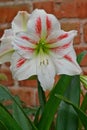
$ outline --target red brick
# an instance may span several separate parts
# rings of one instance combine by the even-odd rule
[[[16,0],[0,0],[0,2],[5,2],[14,1]]]
[[[64,1],[56,2],[55,7],[55,9],[54,14],[59,18],[77,18],[75,17],[82,18],[86,18],[87,16],[87,0],[84,1],[80,0],[71,0],[69,1],[68,0]]]
[[[0,68],[0,73],[4,73],[7,77],[7,80],[0,81],[0,84],[7,86],[11,86],[14,85],[14,80],[12,79],[12,75],[10,70],[9,69],[1,68]]]
[[[84,33],[83,32],[84,36],[84,40],[87,44],[87,23],[85,23],[83,27],[83,31]]]
[[[57,2],[55,4],[55,9],[54,14],[59,18],[73,17],[76,17],[76,12],[75,12],[76,10],[76,6],[74,1],[72,0],[69,2],[65,1]]]
[[[87,67],[83,67],[82,70],[83,68],[83,74],[86,75],[87,75]]]
[[[2,6],[0,8],[0,23],[6,23],[11,22],[17,13],[19,11],[23,11],[21,10],[28,11],[29,13],[30,9],[30,4],[19,4],[21,5],[16,5]],[[3,12],[3,13],[2,14],[2,12]]]
[[[54,9],[54,2],[50,1],[43,1],[39,2],[33,2],[33,9],[39,8],[37,9],[43,9],[48,13],[53,13]]]
[[[87,0],[82,1],[82,0],[78,1],[76,4],[77,6],[76,7],[77,17],[80,18],[87,18]]]
[[[63,22],[65,23],[61,23],[62,29],[66,31],[75,30],[79,31],[78,32],[78,35],[75,37],[74,44],[79,44],[80,42],[80,23],[78,22],[74,23],[76,22],[72,23],[68,22]]]
[[[85,55],[83,59],[84,60],[82,60],[80,65],[83,66],[87,66],[87,55]]]
[[[19,84],[20,86],[27,87],[37,87],[37,81],[35,80],[22,80],[24,81],[20,81]]]
[[[34,89],[32,89],[25,87],[27,88],[20,87],[18,88],[13,87],[9,88],[12,94],[15,95],[19,96],[22,101],[27,105],[31,106],[35,106],[36,105],[35,100],[35,94]]]
[[[86,50],[87,50],[87,46],[75,46],[75,50],[77,54],[77,55]]]
[[[36,105],[37,105],[41,104],[39,102],[38,91],[39,90],[36,90],[35,97]]]

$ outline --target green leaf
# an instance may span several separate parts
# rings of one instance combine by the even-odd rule
[[[86,93],[83,100],[81,105],[80,108],[83,112],[86,112],[87,108],[87,93]],[[82,124],[80,120],[79,122],[79,129],[82,130],[83,125]]]
[[[41,117],[38,125],[38,129],[41,130],[49,130],[55,114],[58,107],[61,101],[61,100],[56,98],[55,95],[55,94],[59,94],[63,95],[67,87],[68,85],[69,87],[70,82],[72,78],[72,77],[64,75],[63,75],[58,82],[52,91],[48,100],[44,108],[44,110]]]
[[[38,112],[38,107],[37,106],[35,107],[36,106],[32,107],[24,106],[23,109],[28,116],[30,116],[34,115],[32,116],[36,115],[37,110]]]
[[[80,64],[82,60],[87,53],[87,51],[84,51],[80,53],[77,57],[77,62]]]
[[[39,123],[39,118],[44,110],[44,109],[46,102],[45,92],[43,90],[38,79],[37,78],[38,86],[38,95],[40,107],[38,109],[35,115],[34,123],[37,127],[38,121]]]
[[[37,128],[35,126],[28,117],[21,106],[20,107],[20,103],[19,105],[18,103],[8,90],[8,89],[2,86],[0,86],[0,99],[4,99],[2,98],[7,99],[5,98],[10,99],[14,102],[14,110],[16,115],[15,116],[16,121],[18,122],[23,129],[24,130],[25,127],[26,129],[27,130],[31,130],[32,127],[33,130],[37,130]],[[20,121],[19,123],[19,119],[20,117]],[[18,114],[18,115],[17,116],[17,114]],[[25,124],[24,125],[24,123],[25,123]]]
[[[56,130],[77,130],[78,128],[78,118],[77,114],[73,108],[73,107],[66,103],[67,102],[62,101],[60,104],[58,111],[58,114],[56,122]],[[71,83],[68,87],[65,93],[65,97],[68,97],[66,98],[74,103],[74,104],[79,105],[80,97],[80,81],[79,76],[73,76]]]
[[[5,100],[7,100],[12,99],[8,90],[7,87],[2,87],[4,86],[0,85],[0,101]]]
[[[0,130],[8,130],[8,129],[2,121],[0,121]]]
[[[35,126],[37,126],[39,121],[40,111],[40,107],[39,107],[36,113],[34,121]]]
[[[80,118],[81,121],[85,128],[85,130],[87,130],[87,115],[77,106],[67,99],[60,95],[54,95],[57,97],[67,103],[71,105],[72,107],[73,105],[73,107],[77,113],[79,118]]]
[[[3,123],[1,127],[4,127],[4,129],[6,125],[7,130],[22,130],[21,126],[18,125],[18,124],[8,111],[6,110],[4,106],[3,107],[1,103],[0,106],[0,119],[1,123]],[[3,124],[4,124],[4,125],[3,126]]]
[[[46,103],[46,99],[45,94],[41,86],[39,81],[37,81],[38,83],[38,94],[40,105],[42,113],[43,111]]]
[[[85,113],[87,109],[87,93],[86,93],[82,102],[81,107],[81,111],[82,109]]]
[[[26,117],[25,119],[25,116],[23,112],[20,110],[23,108],[20,109],[21,106],[22,108],[21,103],[18,97],[17,97],[15,98],[16,102],[18,102],[19,105],[20,103],[20,107],[14,102],[12,106],[13,106],[13,116],[14,118],[22,128],[24,130],[32,130],[32,126],[31,125],[30,126],[28,121]]]

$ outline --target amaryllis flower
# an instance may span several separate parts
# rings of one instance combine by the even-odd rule
[[[25,11],[19,11],[15,18],[13,19],[12,24],[12,28],[10,29],[5,30],[4,34],[3,35],[0,40],[1,41],[0,52],[0,64],[2,64],[3,63],[11,60],[11,57],[14,51],[12,44],[12,41],[16,33],[23,31],[26,31],[27,29],[27,22],[29,18],[29,14]]]
[[[44,90],[50,89],[52,88],[54,83],[54,79],[55,75],[59,74],[76,75],[80,74],[81,73],[81,69],[76,61],[76,56],[75,52],[73,48],[73,40],[76,35],[77,35],[77,31],[73,30],[68,32],[61,30],[60,24],[56,17],[55,16],[51,14],[47,14],[44,10],[40,10],[36,9],[37,10],[33,11],[31,15],[27,24],[27,31],[25,32],[17,33],[14,39],[13,44],[15,51],[15,52],[12,57],[12,62],[11,68],[14,78],[18,80],[23,80],[28,78],[33,75],[37,75],[38,79],[40,82],[43,89]]]

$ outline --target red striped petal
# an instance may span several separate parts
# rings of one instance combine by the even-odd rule
[[[61,40],[68,37],[68,33],[64,33],[66,34],[63,34],[59,36],[58,35],[57,41]]]
[[[27,60],[23,58],[20,58],[17,62],[17,66],[16,64],[17,68],[21,67],[25,62]]]
[[[19,46],[22,50],[27,51],[28,51],[31,52],[29,51],[33,52],[35,50],[32,48],[23,46]]]
[[[21,36],[22,39],[32,43],[34,44],[38,43],[37,42],[26,36]]]
[[[47,15],[46,17],[46,21],[47,31],[49,34],[49,30],[50,31],[52,26],[51,21],[48,17]]]
[[[67,49],[71,44],[71,42],[67,43],[62,46],[58,46],[53,48],[51,48],[51,50],[56,51],[64,49]]]
[[[69,47],[71,42],[65,44],[64,45],[59,47],[59,49],[65,49]]]
[[[40,35],[41,33],[42,28],[41,23],[41,18],[39,16],[36,21],[35,27],[36,33]]]
[[[71,58],[69,55],[64,55],[64,58],[71,62],[73,62],[72,56]]]
[[[52,39],[48,41],[50,45],[51,44],[52,44],[64,39],[65,38],[67,38],[69,36],[68,33],[64,33],[66,34],[63,34],[59,36],[56,38]]]

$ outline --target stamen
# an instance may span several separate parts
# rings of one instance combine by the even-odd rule
[[[43,65],[48,65],[49,64],[48,59],[46,59],[41,61],[40,62],[40,66]]]

